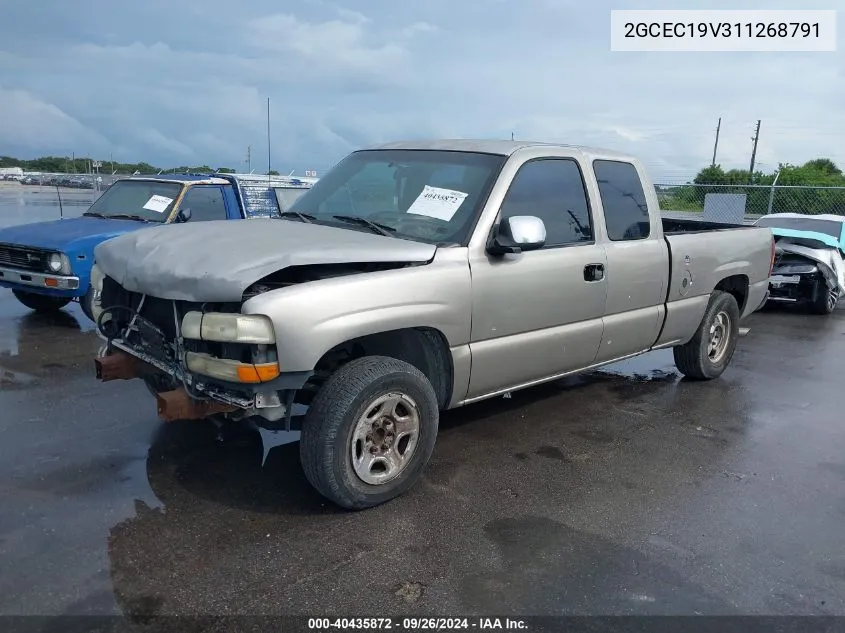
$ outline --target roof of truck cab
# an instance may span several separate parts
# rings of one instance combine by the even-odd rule
[[[376,150],[398,149],[421,150],[458,151],[495,154],[508,156],[521,149],[536,147],[544,147],[562,149],[578,152],[589,155],[599,155],[629,161],[635,160],[634,156],[607,149],[580,145],[547,142],[510,140],[480,139],[425,139],[419,140],[397,141],[366,148]]]
[[[184,184],[202,182],[209,184],[229,184],[229,180],[211,175],[195,174],[162,174],[158,175],[147,175],[131,176],[127,178],[119,178],[122,180],[146,180],[159,181],[166,180]]]

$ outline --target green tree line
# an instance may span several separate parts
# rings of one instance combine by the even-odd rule
[[[20,167],[25,171],[48,173],[79,174],[90,173],[93,160],[89,157],[47,156],[29,160],[19,159],[7,156],[0,156],[0,168],[15,167]],[[154,166],[145,162],[133,163],[125,163],[114,161],[101,161],[102,166],[98,171],[103,174],[132,174],[137,171],[141,174],[172,173],[236,173],[236,170],[228,167],[213,168],[207,165],[196,166],[180,165],[182,166],[163,168]],[[278,171],[272,170],[270,175],[279,175]]]
[[[829,158],[818,158],[800,165],[780,164],[777,170],[771,173],[757,171],[751,176],[748,170],[737,169],[725,170],[719,165],[702,168],[691,183],[670,188],[659,188],[658,194],[661,202],[661,209],[702,211],[707,193],[741,193],[746,195],[746,214],[763,214],[767,212],[771,193],[771,186],[775,182],[775,190],[772,199],[772,212],[792,212],[810,214],[828,213],[845,215],[845,173]]]

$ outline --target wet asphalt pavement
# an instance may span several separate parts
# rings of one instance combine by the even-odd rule
[[[205,423],[160,424],[146,388],[134,382],[96,383],[91,358],[101,343],[75,305],[52,319],[30,314],[3,290],[0,307],[0,614],[321,614],[374,616],[410,614],[845,614],[845,428],[840,411],[845,344],[845,308],[827,319],[782,311],[754,314],[729,371],[706,385],[681,381],[666,350],[593,373],[445,414],[433,460],[419,485],[403,498],[369,511],[348,514],[330,505],[308,486],[299,465],[296,435],[247,435],[234,445],[219,445]]]

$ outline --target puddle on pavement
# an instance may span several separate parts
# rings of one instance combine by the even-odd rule
[[[93,325],[81,312],[77,306],[73,305],[54,313],[41,314],[10,306],[11,301],[0,300],[0,389],[14,389],[31,384],[46,373],[77,367],[95,353],[100,342]]]
[[[602,367],[597,373],[625,377],[640,381],[673,382],[681,377],[675,365],[672,350],[657,350]]]

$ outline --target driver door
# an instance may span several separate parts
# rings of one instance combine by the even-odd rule
[[[602,337],[606,290],[603,272],[607,264],[603,247],[596,243],[593,220],[580,167],[576,160],[568,158],[544,158],[526,162],[517,172],[503,201],[500,216],[531,215],[543,219],[547,234],[546,245],[541,249],[515,254],[492,256],[485,252],[472,253],[470,257],[473,302],[471,344],[472,365],[467,399],[477,398],[589,366],[595,360]]]

